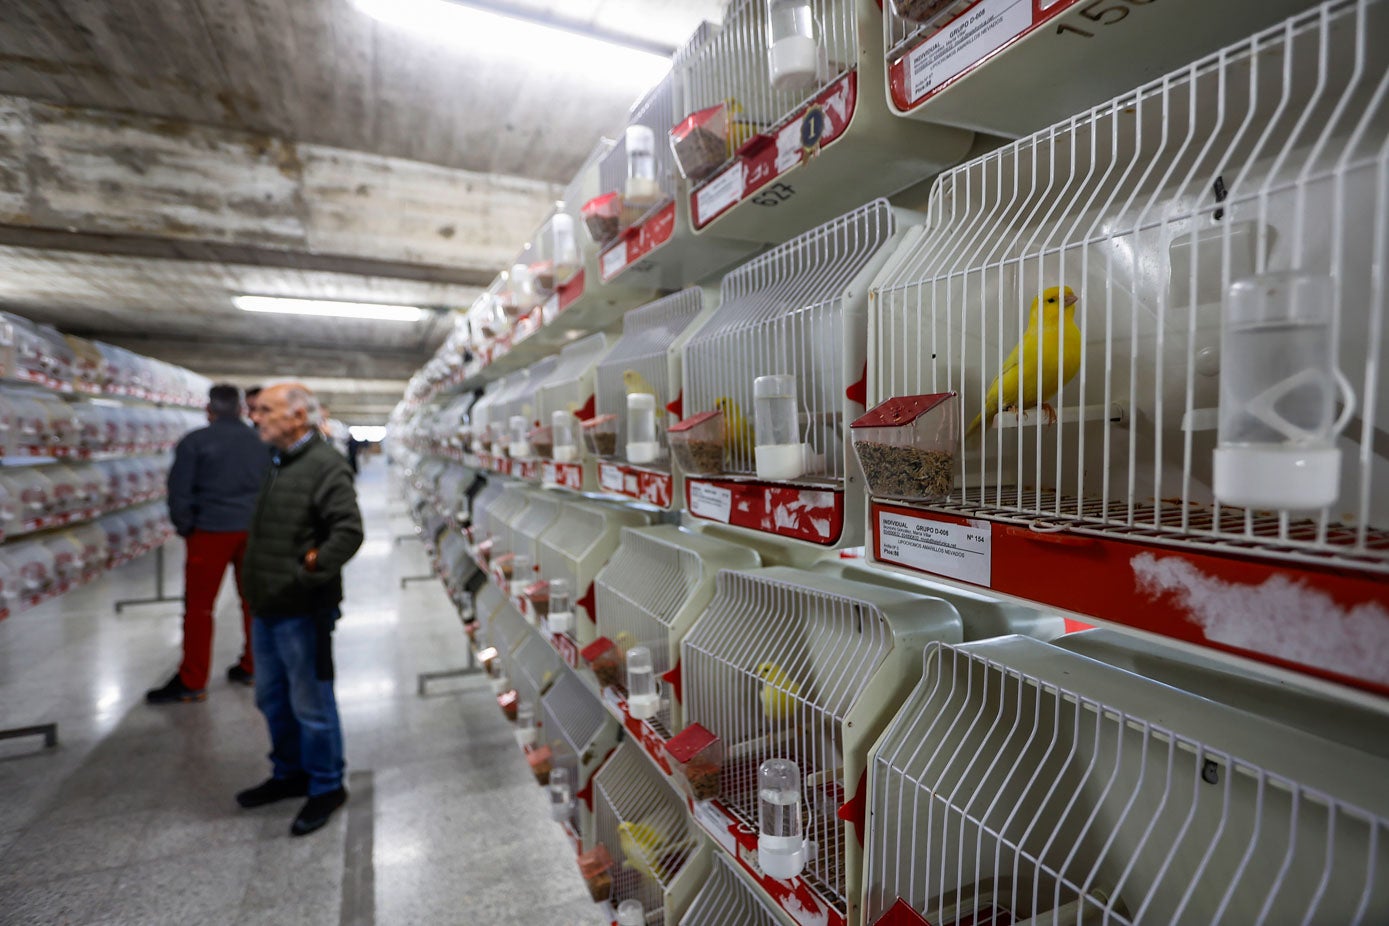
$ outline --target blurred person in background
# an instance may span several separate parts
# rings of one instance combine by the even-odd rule
[[[245,390],[245,404],[247,411],[247,417],[253,428],[258,427],[258,397],[262,390],[262,386],[256,385]]]
[[[147,700],[154,704],[205,701],[213,649],[215,603],[228,566],[232,566],[241,606],[244,640],[241,658],[226,671],[230,681],[250,685],[254,679],[251,615],[243,594],[242,568],[253,505],[270,462],[260,436],[242,420],[243,405],[240,389],[230,384],[217,384],[209,389],[208,426],[187,434],[177,445],[167,484],[167,501],[172,523],[186,545],[183,633],[183,657],[178,671],[165,686],[147,692]]]

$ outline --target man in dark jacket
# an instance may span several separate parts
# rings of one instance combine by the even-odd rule
[[[308,796],[290,830],[294,836],[320,829],[346,800],[343,741],[333,688],[332,633],[342,598],[341,570],[363,542],[363,527],[348,463],[317,433],[318,405],[311,393],[298,383],[265,387],[258,397],[258,425],[261,438],[276,449],[252,516],[244,568],[244,591],[254,613],[253,636],[257,672],[255,701],[267,720],[272,746],[272,777],[236,796],[242,808],[257,807],[291,797]]]
[[[167,483],[167,498],[171,521],[186,545],[183,657],[179,670],[165,686],[146,693],[149,703],[204,701],[212,656],[215,603],[228,565],[232,565],[242,603],[244,643],[241,659],[227,670],[230,681],[251,685],[254,671],[251,641],[251,613],[242,590],[242,566],[253,505],[269,463],[266,447],[254,430],[241,421],[242,401],[238,387],[221,383],[209,389],[208,426],[189,433],[178,443]]]

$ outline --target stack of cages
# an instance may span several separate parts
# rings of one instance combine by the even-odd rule
[[[593,849],[596,843],[593,800],[592,777],[619,742],[620,730],[591,690],[571,669],[561,666],[557,678],[541,700],[540,745],[529,754],[532,770],[541,784],[549,786],[554,818],[563,825],[580,852]]]
[[[491,459],[494,455],[494,444],[498,439],[499,427],[504,429],[506,422],[497,422],[494,413],[494,407],[498,398],[507,387],[508,377],[503,377],[487,384],[482,393],[471,405],[468,412],[469,450],[472,457],[476,458],[480,468],[491,469]]]
[[[500,651],[492,642],[494,633],[494,621],[507,599],[494,585],[484,584],[477,589],[474,595],[474,613],[477,621],[469,635],[475,661],[487,674],[491,675],[500,670]]]
[[[516,554],[512,566],[511,593],[529,623],[536,627],[548,614],[549,594],[548,582],[540,578],[534,568],[538,562],[539,540],[559,519],[563,500],[558,493],[528,490],[528,505],[515,520],[511,530],[511,553]],[[519,566],[516,560],[524,560]]]
[[[602,197],[590,204],[592,213],[601,212],[606,219],[601,229],[611,237],[602,246],[599,263],[604,283],[618,278],[668,291],[715,274],[757,250],[762,243],[706,237],[696,243],[690,221],[688,196],[668,134],[689,111],[684,102],[685,81],[681,72],[674,70],[633,105],[625,131],[601,163]],[[717,27],[702,22],[677,55],[683,59],[693,58],[717,33]],[[718,147],[718,162],[725,161],[731,152],[726,143]]]
[[[486,668],[498,706],[508,721],[517,722],[519,705],[518,692],[512,677],[517,670],[516,656],[524,643],[535,636],[533,632],[512,602],[506,601],[496,608],[486,624],[487,642],[492,651],[488,656]]]
[[[1095,0],[1038,0],[1032,3],[1003,0],[891,0],[882,4],[888,102],[893,113],[936,124],[953,126],[1013,139],[1067,118],[1104,100],[1110,88],[1134,86],[1313,5],[1307,0],[1245,0],[1227,8],[1220,18],[1207,17],[1208,5],[1198,0],[1099,2]]]
[[[686,912],[679,920],[679,926],[724,926],[737,923],[741,926],[792,926],[794,921],[766,898],[729,858],[716,854],[712,860],[708,876]]]
[[[593,778],[595,847],[602,846],[613,863],[606,915],[607,921],[642,923],[646,926],[673,926],[689,906],[709,870],[709,848],[689,814],[684,801],[668,785],[634,742],[624,741]]]
[[[872,751],[863,907],[867,924],[1068,923],[1379,923],[1389,920],[1389,863],[1382,849],[1389,834],[1389,801],[1381,785],[1389,771],[1389,748],[1372,731],[1383,726],[1382,715],[1291,685],[1285,680],[1102,631],[1086,631],[1049,644],[1019,637],[928,647],[921,682]]]
[[[685,475],[686,503],[691,515],[826,547],[860,543],[862,493],[844,489],[852,476],[847,425],[862,412],[866,357],[868,286],[913,216],[877,199],[747,263],[723,279],[721,304],[685,345],[683,360],[684,419],[669,429],[671,450]]]
[[[559,518],[539,541],[537,561],[541,578],[550,584],[547,625],[554,644],[571,667],[579,667],[579,651],[594,642],[597,635],[594,580],[618,548],[623,527],[646,527],[653,521],[649,513],[598,501],[564,501]],[[565,608],[556,605],[554,580],[562,580],[561,592],[568,596]]]
[[[669,764],[662,744],[685,727],[678,677],[680,645],[713,597],[716,573],[723,569],[748,570],[761,566],[760,556],[751,548],[669,525],[622,530],[620,546],[594,582],[598,638],[613,641],[610,660],[615,663],[616,689],[621,696],[618,706],[626,727],[658,761]],[[638,646],[646,653],[633,678],[625,671],[630,662],[627,655]],[[647,736],[644,726],[655,736]]]
[[[1389,458],[1375,436],[1386,336],[1385,247],[1389,114],[1381,99],[1388,52],[1371,38],[1389,28],[1389,2],[1338,0],[1318,7],[1101,107],[945,174],[933,190],[927,226],[912,233],[873,288],[870,399],[927,395],[945,399],[936,423],[901,430],[902,448],[931,455],[949,474],[926,491],[887,467],[887,490],[869,472],[871,550],[879,561],[942,574],[1030,599],[1388,691],[1389,623],[1355,615],[1381,606],[1389,559],[1389,493],[1372,489],[1389,479]],[[955,566],[917,540],[927,530],[957,549],[980,567]],[[1089,577],[1083,588],[1053,581],[1077,569],[1080,557]]]
[[[496,414],[506,421],[506,447],[512,476],[538,483],[542,469],[531,445],[531,436],[537,425],[536,389],[553,373],[559,362],[559,356],[547,356],[530,365],[523,372],[526,379],[514,381],[499,397],[495,406]]]
[[[496,545],[492,540],[491,514],[496,504],[501,501],[508,483],[504,480],[492,476],[483,478],[484,483],[472,501],[471,510],[472,517],[466,533],[469,543],[469,553],[481,568],[489,568],[491,554]]]
[[[575,341],[562,349],[553,368],[545,379],[537,384],[535,392],[536,427],[532,435],[532,449],[542,460],[540,477],[543,484],[578,491],[592,491],[596,489],[595,467],[591,460],[586,461],[580,423],[592,417],[595,403],[595,369],[612,344],[607,336],[600,333]]]
[[[624,317],[622,335],[597,368],[595,417],[584,424],[584,438],[590,452],[599,458],[599,484],[603,492],[619,495],[667,510],[683,506],[683,481],[671,458],[666,434],[668,426],[679,419],[683,405],[681,356],[685,344],[717,304],[717,298],[699,288],[688,288],[631,311]]]
[[[685,111],[671,133],[678,160],[694,185],[689,195],[692,224],[697,231],[748,241],[779,241],[851,209],[870,197],[891,194],[923,180],[968,155],[973,132],[893,118],[879,89],[885,77],[880,45],[881,14],[877,0],[732,0],[725,9],[721,31],[706,43],[687,46],[675,58]]]
[[[474,302],[467,312],[467,321],[470,339],[469,346],[482,365],[479,370],[494,367],[502,372],[502,360],[508,355],[511,345],[512,321],[505,310],[502,293],[507,281],[499,276]]]
[[[849,907],[858,899],[860,825],[852,832],[840,810],[860,801],[868,750],[918,676],[922,649],[930,641],[958,642],[964,637],[961,616],[947,601],[786,566],[744,572],[720,571],[714,600],[683,642],[681,656],[685,722],[698,725],[718,740],[711,752],[722,763],[692,782],[705,798],[695,814],[711,835],[785,909],[798,909],[825,923],[853,922]],[[782,779],[777,787],[764,780],[773,771]]]

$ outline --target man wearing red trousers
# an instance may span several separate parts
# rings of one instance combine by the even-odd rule
[[[240,598],[242,564],[253,505],[270,462],[269,450],[253,429],[241,420],[242,400],[239,388],[221,383],[210,388],[208,407],[209,425],[186,435],[178,444],[168,479],[168,502],[172,524],[186,542],[185,599],[182,664],[168,684],[146,693],[147,702],[154,704],[205,701],[212,654],[214,606],[228,565],[232,566]],[[251,613],[242,599],[244,641],[241,659],[226,673],[231,681],[251,685],[255,677],[251,651]]]

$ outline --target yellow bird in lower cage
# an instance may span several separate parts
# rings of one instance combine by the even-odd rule
[[[989,425],[1000,410],[1023,409],[1040,406],[1049,413],[1054,422],[1055,416],[1047,402],[1066,383],[1076,376],[1081,366],[1082,334],[1074,319],[1077,297],[1069,287],[1050,287],[1033,300],[1027,327],[1020,342],[1008,356],[986,394],[983,412],[975,417],[966,431],[966,437]],[[1040,367],[1041,372],[1039,389],[1037,372]]]
[[[751,423],[746,419],[737,403],[729,397],[717,397],[714,402],[714,407],[723,413],[723,426],[726,449],[737,459],[751,462],[754,448],[754,432]]]
[[[619,823],[617,828],[621,851],[624,857],[626,866],[636,871],[644,877],[659,881],[664,875],[658,858],[670,841],[670,837],[656,825],[649,821]]]
[[[761,707],[767,718],[774,721],[782,721],[790,718],[794,713],[801,687],[783,668],[772,662],[764,662],[757,666],[755,673],[763,682],[760,694]]]

